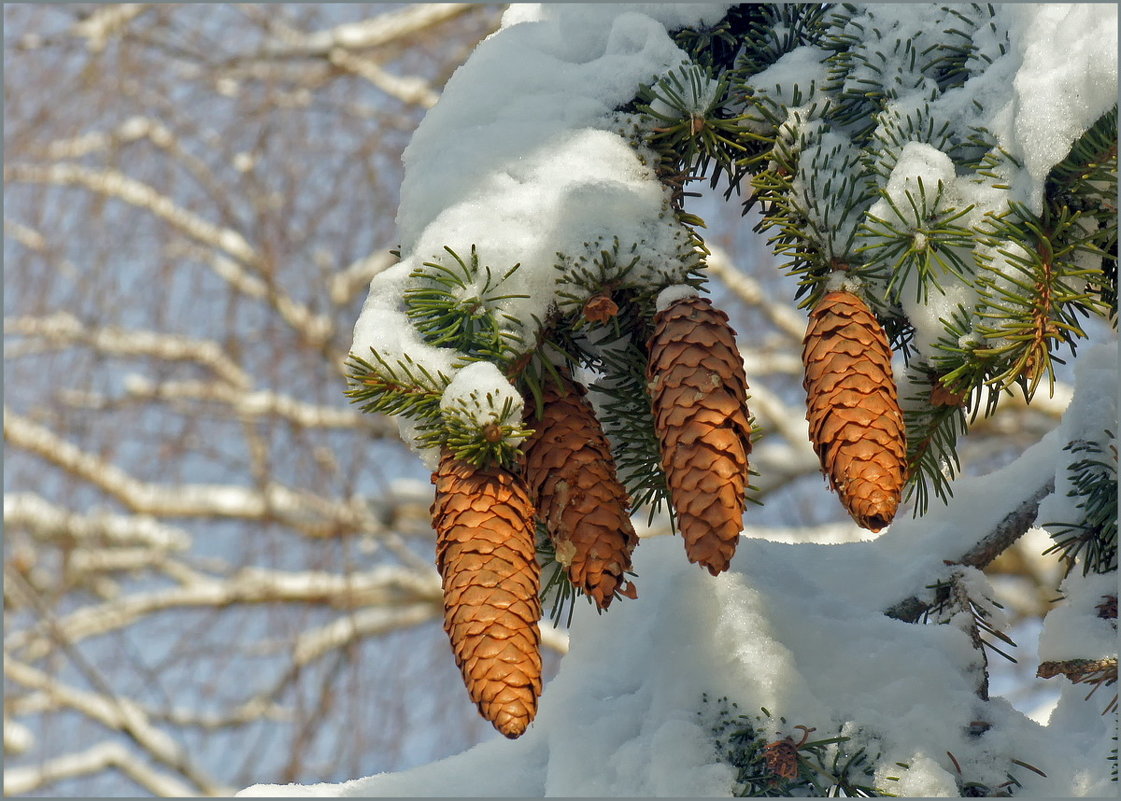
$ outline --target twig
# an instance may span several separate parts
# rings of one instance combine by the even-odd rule
[[[45,347],[58,348],[78,344],[85,345],[100,353],[127,356],[148,356],[167,361],[184,361],[196,363],[207,368],[232,387],[248,390],[253,383],[249,375],[215,341],[140,329],[126,329],[115,327],[89,328],[68,312],[59,311],[45,316],[26,316],[4,319],[4,334],[34,338],[36,347],[30,348],[22,342],[23,349],[5,348],[5,358],[13,358],[21,354],[22,350],[41,352]]]
[[[277,520],[309,536],[333,536],[341,533],[380,532],[385,529],[368,511],[360,498],[334,501],[306,491],[294,490],[275,482],[269,482],[260,490],[237,486],[196,484],[166,485],[141,482],[117,466],[78,448],[49,429],[4,407],[4,433],[7,446],[26,450],[87,481],[118,500],[134,512],[162,517],[218,517]]]
[[[978,542],[953,563],[970,566],[982,569],[991,562],[1029,529],[1035,520],[1040,502],[1055,490],[1053,476],[1006,516]],[[931,602],[912,595],[888,608],[884,613],[890,617],[912,623],[917,622],[931,606]]]
[[[167,797],[190,797],[197,794],[196,790],[173,776],[155,769],[145,764],[119,742],[102,742],[84,751],[58,756],[35,766],[5,768],[3,778],[4,795],[25,794],[62,781],[101,772],[108,768],[117,768],[141,787],[156,796]]]

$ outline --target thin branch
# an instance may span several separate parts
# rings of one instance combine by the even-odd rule
[[[759,307],[770,319],[778,329],[800,343],[804,337],[807,324],[806,319],[787,304],[774,301],[767,296],[760,283],[736,267],[728,253],[718,246],[711,242],[707,244],[711,253],[706,259],[706,265],[709,272],[722,280],[733,293],[749,305]]]
[[[229,795],[232,789],[218,785],[189,765],[184,748],[163,731],[152,725],[142,710],[129,699],[118,696],[108,696],[74,688],[44,672],[4,655],[4,674],[7,679],[28,688],[42,691],[63,705],[81,713],[110,729],[125,732],[140,747],[158,761],[174,769],[209,795]],[[5,770],[5,793],[9,792],[7,770]],[[197,795],[194,790],[182,795]]]
[[[419,32],[427,28],[472,10],[471,4],[449,3],[433,3],[413,6],[379,15],[359,22],[343,24],[329,29],[303,35],[293,31],[281,41],[270,42],[258,53],[238,60],[273,59],[299,57],[325,57],[335,48],[357,50],[382,46]]]
[[[162,485],[139,481],[117,466],[78,448],[49,429],[4,407],[4,434],[7,445],[28,451],[96,486],[119,501],[134,512],[162,517],[221,517],[278,521],[308,535],[317,537],[359,532],[381,532],[384,527],[370,514],[361,498],[335,501],[307,491],[294,490],[275,482],[269,482],[261,490],[228,485],[185,484],[181,485]]]
[[[378,251],[355,261],[331,277],[328,286],[328,295],[334,305],[341,306],[348,304],[357,293],[367,288],[374,277],[397,262],[397,257],[388,251]]]
[[[95,10],[82,20],[70,27],[69,32],[73,36],[86,39],[89,50],[95,53],[102,51],[108,43],[109,39],[119,34],[134,19],[148,10],[151,4],[139,3],[107,4]]]
[[[213,272],[246,297],[267,302],[275,309],[278,314],[310,344],[317,346],[329,340],[334,330],[334,323],[328,316],[313,313],[307,306],[296,301],[271,282],[266,281],[248,271],[234,260],[214,250],[187,243],[172,243],[168,248],[168,255],[174,257],[190,257],[209,264]]]
[[[409,105],[416,105],[426,109],[434,106],[439,99],[439,95],[426,80],[415,76],[406,77],[394,75],[369,58],[363,58],[341,47],[334,47],[327,54],[329,63],[360,76],[387,94]]]
[[[3,520],[6,531],[25,530],[39,542],[77,544],[85,543],[101,547],[141,546],[158,551],[184,551],[190,546],[191,536],[181,529],[166,525],[149,516],[137,515],[119,515],[101,511],[77,513],[56,505],[32,492],[5,493],[3,500]]]
[[[138,592],[102,603],[83,607],[55,621],[53,627],[60,638],[71,644],[129,626],[143,617],[171,609],[222,607],[250,604],[288,603],[322,605],[342,609],[361,609],[367,607],[399,608],[405,605],[439,606],[442,598],[440,582],[434,569],[422,574],[394,566],[383,566],[366,572],[343,575],[317,571],[290,572],[247,567],[226,578],[200,575],[180,586]],[[11,652],[20,651],[22,658],[33,661],[50,653],[53,638],[31,630],[16,630],[5,637],[5,648]]]
[[[105,196],[114,198],[150,212],[197,242],[207,246],[199,257],[209,263],[216,274],[236,289],[249,297],[267,300],[310,344],[319,345],[326,341],[334,330],[330,318],[315,314],[271,283],[247,272],[246,266],[260,273],[268,272],[264,259],[239,232],[227,227],[217,226],[183,207],[151,186],[112,169],[95,170],[66,162],[53,164],[18,163],[4,165],[5,181],[62,186],[77,186]]]
[[[953,563],[983,569],[1029,529],[1035,521],[1039,505],[1043,499],[1054,491],[1054,481],[1053,476],[1007,515],[990,531]],[[912,596],[897,603],[884,612],[887,616],[907,622],[916,623],[931,606],[931,601]]]
[[[1081,660],[1049,661],[1041,663],[1035,675],[1045,679],[1064,674],[1073,684],[1083,683],[1093,685],[1090,692],[1086,697],[1086,701],[1102,686],[1111,686],[1117,683],[1118,665],[1116,656],[1103,659],[1093,660]],[[1105,715],[1117,709],[1118,697],[1116,692],[1101,714]]]
[[[34,163],[17,163],[4,165],[5,181],[13,182],[81,187],[149,211],[193,239],[227,253],[244,264],[260,266],[261,256],[236,230],[215,225],[183,207],[151,186],[112,169],[97,170],[71,163],[38,164]]]
[[[36,766],[12,767],[4,769],[3,786],[5,795],[30,793],[61,781],[98,773],[109,768],[117,768],[144,789],[155,796],[166,797],[190,797],[197,794],[196,790],[173,776],[157,770],[145,764],[119,742],[102,742],[84,751],[57,756]]]
[[[352,408],[337,406],[327,406],[303,402],[289,396],[267,390],[242,392],[227,385],[210,382],[188,381],[172,381],[156,383],[133,375],[128,381],[126,388],[129,398],[142,401],[156,400],[177,404],[187,400],[212,402],[228,406],[233,414],[244,420],[250,421],[268,417],[280,418],[302,428],[321,428],[363,431],[376,438],[388,438],[397,436],[397,427],[385,416],[362,413]]]
[[[68,312],[61,311],[45,316],[28,316],[4,319],[4,334],[33,338],[35,347],[27,347],[27,342],[5,348],[5,358],[14,358],[26,352],[39,353],[46,347],[58,348],[84,344],[102,354],[125,356],[147,356],[167,361],[184,361],[196,363],[210,370],[233,387],[246,390],[254,384],[248,373],[235,363],[217,342],[161,332],[113,327],[89,328]]]

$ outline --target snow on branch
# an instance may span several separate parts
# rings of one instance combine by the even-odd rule
[[[168,361],[191,361],[207,368],[232,387],[244,390],[252,386],[253,380],[225,351],[216,341],[199,339],[169,333],[114,327],[92,328],[85,325],[70,313],[61,311],[45,316],[28,316],[4,319],[4,334],[31,338],[33,342],[11,344],[5,357],[14,358],[27,352],[40,352],[46,347],[56,348],[79,344],[86,345],[103,354],[134,356],[149,356]]]
[[[982,569],[991,562],[1029,529],[1035,521],[1039,505],[1044,498],[1054,492],[1054,481],[1053,476],[1001,519],[999,523],[978,540],[975,544],[960,556],[954,563]],[[890,607],[885,613],[890,617],[909,622],[916,622],[931,606],[931,602],[912,595]]]

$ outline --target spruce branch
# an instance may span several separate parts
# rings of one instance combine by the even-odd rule
[[[645,376],[645,367],[648,356],[645,346],[649,331],[649,321],[640,305],[632,296],[625,299],[616,318],[614,331],[595,346],[603,376],[590,387],[594,396],[598,396],[597,410],[605,432],[612,443],[618,474],[631,499],[633,508],[648,507],[650,522],[664,503],[673,519],[666,478],[661,466],[660,448],[655,432],[650,395]]]
[[[956,209],[943,207],[944,186],[940,180],[929,194],[920,175],[917,179],[917,192],[906,191],[907,207],[902,209],[886,191],[880,191],[891,216],[885,220],[868,212],[857,234],[868,242],[853,252],[866,259],[858,273],[887,281],[886,294],[890,300],[899,301],[902,287],[912,282],[917,302],[926,304],[930,288],[944,293],[939,280],[949,274],[962,281],[966,281],[969,267],[963,254],[968,254],[973,244],[969,229],[957,222],[974,208]]]
[[[920,517],[928,511],[931,493],[945,503],[952,495],[951,481],[961,468],[956,451],[957,440],[966,433],[966,416],[963,407],[952,398],[943,403],[933,403],[931,399],[940,399],[938,392],[940,385],[932,374],[915,370],[912,385],[915,391],[903,399],[902,404],[907,445],[906,466],[907,483],[904,496],[905,502],[914,499],[913,516]]]
[[[711,178],[714,187],[723,171],[734,175],[736,162],[747,149],[740,139],[762,138],[739,126],[740,117],[728,111],[729,95],[729,81],[726,76],[716,77],[709,67],[689,63],[672,71],[639,91],[637,109],[649,118],[652,132],[647,143],[661,158],[661,162],[673,172],[696,178],[706,176],[711,165],[715,165]]]
[[[372,361],[368,361],[352,353],[347,357],[346,370],[349,387],[345,393],[352,403],[358,403],[362,412],[400,415],[420,420],[431,420],[439,416],[440,402],[444,391],[450,382],[450,378],[439,371],[434,375],[423,365],[404,354],[393,365],[371,348]]]
[[[1117,683],[1117,657],[1094,660],[1080,659],[1058,661],[1045,661],[1038,666],[1036,677],[1047,679],[1059,675],[1064,675],[1074,684],[1088,684],[1092,687],[1085,700],[1089,699],[1101,686],[1109,687]],[[1117,709],[1118,696],[1116,692],[1101,713],[1105,715]]]
[[[871,757],[866,746],[856,747],[852,737],[840,735],[810,739],[816,728],[803,725],[788,727],[786,717],[776,718],[767,708],[760,708],[760,714],[749,715],[738,712],[738,704],[723,697],[717,700],[715,708],[698,710],[710,727],[719,757],[737,771],[732,795],[739,797],[788,797],[794,795],[856,797],[871,797],[889,795],[871,784],[879,754]],[[708,695],[702,695],[702,703],[709,704]],[[875,735],[864,734],[865,739],[876,740]],[[783,735],[783,730],[797,734],[797,740],[789,733]]]
[[[1029,529],[1035,521],[1040,502],[1048,495],[1054,492],[1054,480],[1052,477],[1006,515],[971,547],[952,563],[983,569]],[[923,598],[915,595],[898,602],[885,610],[885,615],[906,622],[915,623],[934,605],[929,594]],[[930,585],[929,590],[937,585]]]
[[[521,324],[515,317],[500,310],[501,301],[528,297],[520,294],[500,294],[501,285],[519,268],[517,264],[498,275],[489,266],[480,264],[476,247],[472,245],[468,262],[448,246],[444,246],[453,263],[450,267],[435,261],[425,263],[409,276],[413,284],[403,292],[406,314],[428,344],[439,347],[450,347],[460,352],[465,361],[485,360],[500,364],[508,363],[517,357],[522,345],[521,338],[517,331]]]
[[[979,235],[990,250],[982,253],[982,272],[975,283],[981,294],[978,331],[990,341],[976,352],[1000,359],[1000,369],[988,380],[1002,390],[1019,383],[1029,400],[1045,376],[1053,392],[1055,363],[1065,363],[1054,352],[1065,344],[1073,355],[1079,339],[1087,337],[1078,318],[1105,313],[1098,298],[1089,290],[1088,283],[1101,275],[1101,270],[1082,266],[1076,255],[1097,249],[1086,239],[1079,212],[1065,212],[1048,225],[1022,205],[1012,201],[1009,212],[1002,215],[988,215]]]
[[[784,4],[772,3],[748,7],[758,10],[748,18],[746,34],[742,37],[742,48],[736,60],[736,69],[742,79],[747,79],[771,66],[787,53],[803,46],[818,46],[824,34],[825,17],[829,10],[825,4]]]
[[[1117,519],[1118,497],[1116,440],[1113,431],[1105,431],[1110,443],[1106,449],[1094,442],[1080,441],[1069,443],[1063,449],[1074,454],[1087,454],[1066,467],[1072,487],[1067,497],[1079,498],[1076,508],[1082,511],[1078,522],[1061,523],[1051,522],[1043,524],[1055,541],[1043,554],[1057,553],[1071,566],[1081,557],[1082,573],[1104,573],[1117,570]]]
[[[613,237],[611,245],[594,251],[591,244],[585,243],[586,252],[574,258],[558,252],[556,267],[559,273],[556,282],[557,307],[560,312],[568,316],[573,330],[579,330],[588,324],[598,322],[583,313],[590,298],[600,294],[610,297],[617,289],[638,287],[640,283],[631,276],[642,258],[638,253],[638,243],[632,243],[629,248],[624,248],[617,237]]]
[[[522,456],[520,445],[532,432],[515,417],[514,399],[505,397],[500,406],[493,393],[472,391],[469,400],[460,396],[442,406],[440,426],[423,426],[417,438],[419,443],[428,447],[443,447],[449,449],[455,458],[479,468],[495,464],[511,469],[520,463]]]

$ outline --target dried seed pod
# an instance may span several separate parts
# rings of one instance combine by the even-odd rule
[[[535,556],[534,507],[521,477],[499,466],[475,467],[444,451],[432,481],[437,486],[431,512],[437,537],[436,564],[442,578],[445,610],[444,624],[470,696],[484,716],[504,735],[513,739],[523,733],[535,715],[541,688],[539,569]]]
[[[541,419],[526,421],[536,432],[526,441],[526,478],[540,516],[545,522],[559,561],[566,566],[571,582],[593,598],[600,609],[607,609],[616,593],[635,597],[634,584],[625,580],[624,575],[631,565],[631,554],[638,541],[629,517],[627,493],[617,478],[614,461],[600,423],[579,384],[567,380],[562,388],[551,381],[543,389],[543,410]]]
[[[647,382],[651,393],[655,429],[660,443],[661,461],[689,561],[704,565],[714,575],[726,570],[740,537],[748,477],[748,458],[751,448],[746,376],[727,315],[712,306],[707,298],[689,296],[672,303],[654,317],[654,333],[648,344]]]
[[[811,313],[803,347],[809,435],[831,485],[852,518],[863,527],[876,532],[890,523],[896,512],[905,478],[906,448],[904,423],[891,366],[891,352],[885,333],[869,308],[859,297],[845,290],[827,292]]]

